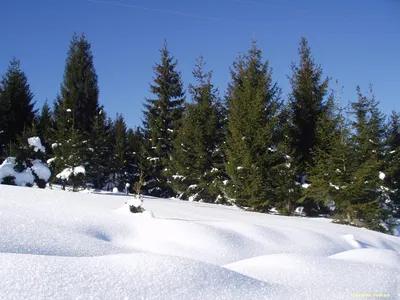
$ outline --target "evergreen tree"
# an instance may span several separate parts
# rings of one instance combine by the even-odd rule
[[[316,64],[311,54],[311,48],[309,47],[307,39],[302,37],[298,51],[300,58],[300,62],[299,66],[292,62],[292,75],[290,79],[292,90],[290,97],[291,117],[292,126],[290,134],[295,155],[295,161],[299,174],[303,174],[309,164],[312,164],[312,151],[316,145],[316,129],[318,120],[324,108],[324,98],[327,92],[329,78],[321,81],[322,73],[322,68]]]
[[[222,192],[219,187],[221,184],[224,172],[223,167],[223,160],[221,148],[223,140],[222,125],[223,117],[218,100],[217,90],[211,82],[212,73],[204,71],[205,61],[200,57],[193,73],[197,85],[190,85],[189,89],[193,102],[187,105],[185,114],[182,125],[174,142],[174,146],[173,159],[171,165],[173,175],[171,180],[173,184],[174,189],[181,193],[181,197],[184,199],[200,200],[213,203]]]
[[[118,114],[114,122],[113,121],[112,136],[112,144],[114,145],[113,150],[111,170],[111,179],[113,183],[119,190],[123,190],[127,182],[126,163],[127,141],[127,129],[126,124],[122,115]]]
[[[138,127],[136,130],[128,129],[127,133],[126,150],[126,161],[125,166],[126,178],[126,182],[130,184],[130,189],[132,192],[136,184],[140,179],[140,175],[142,171],[144,177],[144,173],[143,168],[141,163],[142,157],[141,151],[142,147],[142,141],[143,137],[142,133]]]
[[[319,206],[329,207],[334,214],[341,216],[346,213],[351,195],[351,190],[350,186],[354,179],[354,173],[356,170],[356,165],[353,158],[353,153],[350,146],[351,129],[349,124],[340,105],[340,91],[338,91],[337,104],[333,95],[329,98],[325,111],[318,120],[316,133],[317,145],[314,149],[313,154],[313,162],[311,166],[308,170],[308,180],[310,184],[307,189],[303,190],[305,196],[299,200],[301,202],[310,199],[315,199],[315,203],[319,203]]]
[[[93,184],[94,188],[101,189],[104,185],[110,172],[109,168],[110,166],[110,158],[113,154],[112,125],[107,121],[107,117],[103,107],[100,107],[96,115],[93,119],[91,126],[91,132],[89,138],[87,156],[87,164],[86,173],[87,177]]]
[[[50,147],[54,140],[54,125],[53,114],[50,107],[47,102],[46,100],[44,104],[42,107],[41,112],[37,119],[37,133],[41,140],[43,145],[48,149],[48,154],[51,155],[52,153],[52,148]]]
[[[10,61],[8,69],[4,76],[2,78],[0,84],[0,155],[0,159],[6,157],[9,152],[10,145],[16,142],[17,138],[24,130],[29,128],[33,124],[36,112],[34,109],[33,95],[30,89],[26,75],[20,68],[20,62],[14,58]]]
[[[84,178],[82,173],[75,172],[76,168],[82,167],[86,167],[87,147],[87,135],[78,130],[74,124],[75,116],[75,112],[66,106],[67,104],[61,101],[59,106],[55,108],[55,116],[57,121],[56,125],[54,149],[54,160],[50,165],[55,176],[52,180],[61,180],[64,190],[66,185],[67,184],[71,184],[74,191],[84,186]],[[70,176],[66,176],[69,172]]]
[[[400,116],[396,111],[392,111],[387,128],[386,142],[385,169],[386,176],[385,181],[391,192],[390,195],[396,207],[397,211],[397,216],[400,212]]]
[[[93,57],[90,44],[86,39],[84,35],[80,37],[74,34],[70,44],[65,67],[63,82],[61,86],[61,92],[55,101],[54,110],[54,114],[56,126],[55,138],[58,145],[57,149],[55,153],[57,159],[55,163],[57,172],[68,169],[72,170],[79,166],[87,166],[87,154],[89,149],[93,149],[93,146],[88,143],[91,132],[91,127],[99,111],[97,76],[93,63]],[[73,174],[68,182],[72,183],[74,191],[79,186],[84,184],[82,174],[77,175]],[[64,179],[64,184],[68,181]]]
[[[280,96],[280,91],[272,81],[272,71],[269,67],[267,62],[262,62],[262,54],[254,41],[248,54],[238,59],[234,64],[231,72],[232,76],[232,82],[228,89],[227,101],[228,107],[228,117],[227,156],[226,171],[230,178],[228,189],[228,195],[236,200],[239,205],[247,206],[257,210],[264,210],[268,208],[274,198],[274,175],[271,170],[279,162],[280,156],[276,150],[278,139],[277,127],[279,123],[279,110],[281,105]]]
[[[147,193],[160,196],[170,196],[173,194],[172,189],[166,179],[165,168],[168,172],[169,161],[173,148],[173,141],[180,126],[183,111],[184,95],[183,86],[180,73],[176,70],[177,66],[177,61],[170,55],[166,42],[161,50],[161,63],[157,64],[153,67],[155,74],[154,83],[150,85],[150,90],[155,98],[146,100],[144,115],[144,124],[145,136],[148,140],[146,154],[149,161],[147,172],[150,181],[146,185]]]
[[[99,104],[98,99],[99,91],[97,81],[97,75],[94,66],[90,43],[86,39],[84,35],[80,37],[74,34],[71,41],[66,61],[64,76],[63,82],[61,86],[61,96],[58,100],[63,102],[65,107],[67,107],[74,112],[74,120],[75,128],[83,132],[90,132],[91,126],[96,115],[99,110]]]

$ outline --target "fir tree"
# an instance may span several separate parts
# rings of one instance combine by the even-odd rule
[[[223,172],[223,160],[221,148],[223,140],[222,126],[223,118],[218,99],[217,91],[211,82],[212,73],[204,71],[205,61],[200,57],[194,70],[193,75],[197,83],[196,85],[190,85],[189,90],[192,97],[192,103],[187,104],[186,112],[174,143],[173,159],[171,165],[173,175],[171,180],[175,189],[181,193],[181,198],[185,199],[202,200],[208,202],[214,202],[217,198],[222,193],[219,187],[222,181]]]
[[[295,152],[295,161],[299,174],[304,174],[308,165],[312,163],[312,151],[316,145],[316,129],[318,120],[324,108],[324,98],[327,92],[329,78],[321,81],[322,73],[322,68],[316,64],[311,54],[311,49],[306,38],[302,38],[300,44],[298,51],[300,58],[299,66],[292,62],[292,75],[290,79],[292,90],[290,97],[290,102],[292,121],[292,126],[290,134],[292,142],[292,146]]]
[[[354,153],[352,158],[356,164],[356,169],[353,175],[354,180],[348,188],[351,193],[350,202],[347,210],[348,218],[360,225],[365,226],[371,229],[384,231],[387,230],[380,226],[382,221],[386,221],[390,224],[391,215],[388,196],[386,191],[387,187],[383,186],[383,181],[379,173],[383,170],[383,163],[382,158],[383,150],[384,128],[384,115],[379,111],[377,102],[370,86],[370,92],[369,97],[364,96],[359,87],[357,87],[358,101],[351,103],[351,114],[355,116],[352,125],[354,133],[350,142],[351,150]]]
[[[113,174],[113,181],[120,191],[124,189],[127,179],[125,168],[126,162],[127,140],[127,131],[126,124],[122,115],[118,114],[114,123],[112,135],[113,135],[114,153],[113,158],[114,156],[114,162],[112,170]]]
[[[0,158],[5,158],[9,152],[10,145],[16,142],[18,135],[22,134],[23,131],[28,129],[33,124],[36,112],[34,109],[33,95],[30,89],[26,75],[20,68],[20,62],[14,58],[9,64],[8,70],[2,78],[0,84],[0,145]]]
[[[155,74],[154,83],[150,85],[150,90],[155,97],[146,100],[144,115],[144,124],[145,136],[148,140],[146,152],[149,163],[149,168],[145,171],[149,176],[149,181],[146,187],[148,193],[161,196],[171,196],[173,193],[171,188],[167,181],[165,170],[166,168],[168,172],[169,159],[173,149],[173,141],[180,126],[183,111],[184,95],[183,86],[180,73],[176,70],[177,66],[177,61],[171,56],[167,47],[166,42],[161,50],[161,63],[157,64],[153,67]]]
[[[110,158],[113,154],[112,125],[107,121],[107,117],[103,107],[100,107],[96,115],[93,119],[91,126],[91,132],[89,138],[87,156],[87,164],[86,173],[88,180],[92,181],[94,188],[100,189],[104,186],[106,179],[110,172],[109,168],[110,166]]]
[[[49,150],[48,153],[50,155],[52,154],[52,150],[51,145],[54,140],[54,125],[53,114],[50,107],[47,102],[47,99],[42,107],[41,112],[37,119],[37,133],[41,140],[43,145]]]
[[[274,197],[273,186],[274,176],[271,172],[272,167],[276,165],[280,159],[279,155],[275,150],[278,142],[276,129],[279,122],[280,91],[272,81],[272,72],[267,62],[263,62],[261,50],[257,48],[254,41],[252,46],[246,56],[240,58],[234,63],[232,71],[232,82],[229,87],[227,96],[228,114],[227,158],[226,171],[230,178],[229,184],[228,195],[236,200],[239,205],[248,206],[257,210],[263,210],[267,209]]]
[[[75,128],[83,132],[90,132],[91,126],[94,118],[99,109],[99,104],[98,99],[99,91],[97,81],[97,75],[94,66],[90,43],[86,39],[84,35],[80,37],[74,34],[71,41],[66,61],[63,84],[61,86],[61,96],[58,100],[63,102],[65,107],[67,107],[74,112],[74,120]]]
[[[83,166],[85,168],[87,153],[87,135],[77,129],[74,122],[75,118],[75,112],[66,106],[66,103],[60,102],[62,104],[55,109],[57,122],[56,125],[55,137],[56,143],[54,143],[54,162],[50,165],[55,176],[52,180],[61,180],[64,190],[66,185],[67,184],[71,184],[74,192],[80,187],[84,187],[84,174],[75,174],[74,172],[75,168]],[[59,174],[66,170],[71,172],[71,177],[66,178]]]
[[[385,181],[391,192],[390,195],[396,207],[397,211],[397,216],[400,212],[400,117],[398,113],[392,110],[387,128],[387,132],[385,144],[386,145],[385,166],[385,170],[386,176]]]
[[[144,181],[144,173],[142,165],[142,152],[141,154],[143,136],[140,128],[136,128],[136,130],[128,129],[127,133],[126,152],[126,167],[125,167],[127,175],[127,183],[129,183],[132,191],[135,185],[140,179],[140,174],[143,173],[142,178]]]

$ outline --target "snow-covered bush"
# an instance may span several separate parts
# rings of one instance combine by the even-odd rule
[[[78,167],[70,168],[65,168],[63,171],[56,175],[56,178],[60,179],[63,183],[63,187],[65,190],[65,185],[69,183],[70,184],[72,185],[73,189],[73,191],[76,191],[79,186],[83,185],[83,176],[85,176],[86,172],[84,167],[82,166],[76,166]]]
[[[32,187],[35,183],[40,188],[45,188],[47,182],[51,176],[51,172],[46,164],[42,162],[41,158],[44,157],[44,153],[45,149],[42,145],[39,137],[33,137],[28,139],[28,147],[22,145],[18,150],[16,157],[8,157],[0,166],[0,183],[3,184]]]

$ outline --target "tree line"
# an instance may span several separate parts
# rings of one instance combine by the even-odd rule
[[[322,67],[314,61],[307,38],[302,38],[298,50],[298,62],[292,63],[290,77],[291,92],[286,98],[273,77],[273,71],[254,40],[247,52],[236,59],[230,68],[231,80],[223,95],[213,84],[212,71],[207,68],[204,58],[200,56],[192,72],[193,78],[186,92],[176,58],[171,55],[166,41],[160,51],[160,61],[153,66],[154,78],[150,86],[152,97],[144,100],[142,125],[136,128],[127,128],[123,115],[119,114],[113,119],[108,116],[99,102],[99,88],[91,46],[85,36],[74,34],[68,50],[60,92],[51,105],[46,101],[40,111],[36,110],[29,84],[18,60],[12,59],[0,83],[0,160],[26,155],[26,138],[33,136],[40,137],[47,150],[45,155],[53,174],[50,181],[73,185],[74,189],[89,185],[97,189],[124,188],[126,183],[133,185],[144,177],[143,194],[164,197],[176,197],[185,200],[237,205],[253,211],[267,212],[274,208],[282,214],[291,215],[298,213],[298,206],[309,216],[323,214],[333,215],[338,222],[389,232],[400,205],[400,131],[399,114],[394,111],[387,117],[381,111],[371,86],[366,93],[356,86],[357,98],[343,106],[341,99],[342,87],[333,85],[331,79],[323,76]],[[56,175],[64,169],[85,166],[86,176],[81,174],[61,180]]]

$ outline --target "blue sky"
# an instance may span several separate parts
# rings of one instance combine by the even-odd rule
[[[229,80],[229,68],[239,53],[247,51],[254,36],[274,70],[274,79],[282,87],[285,97],[291,90],[286,76],[290,74],[290,63],[298,60],[297,50],[301,35],[308,38],[316,61],[322,65],[325,75],[337,79],[344,86],[343,103],[355,99],[355,89],[358,84],[366,91],[371,81],[383,112],[388,113],[394,108],[399,111],[400,63],[400,1],[396,0],[279,0],[209,0],[197,1],[169,0],[106,0],[102,3],[83,0],[56,1],[52,0],[5,0],[0,3],[0,27],[2,31],[0,46],[0,75],[6,71],[9,60],[14,56],[19,59],[26,74],[39,108],[47,98],[51,103],[60,89],[68,46],[74,32],[85,34],[92,45],[96,69],[99,77],[100,101],[112,118],[118,112],[123,114],[129,127],[140,125],[144,98],[150,96],[148,88],[153,76],[152,66],[159,61],[159,49],[167,38],[171,54],[178,59],[185,86],[192,81],[191,73],[197,57],[201,54],[206,58],[208,68],[214,70],[214,84],[219,86],[222,96]]]

